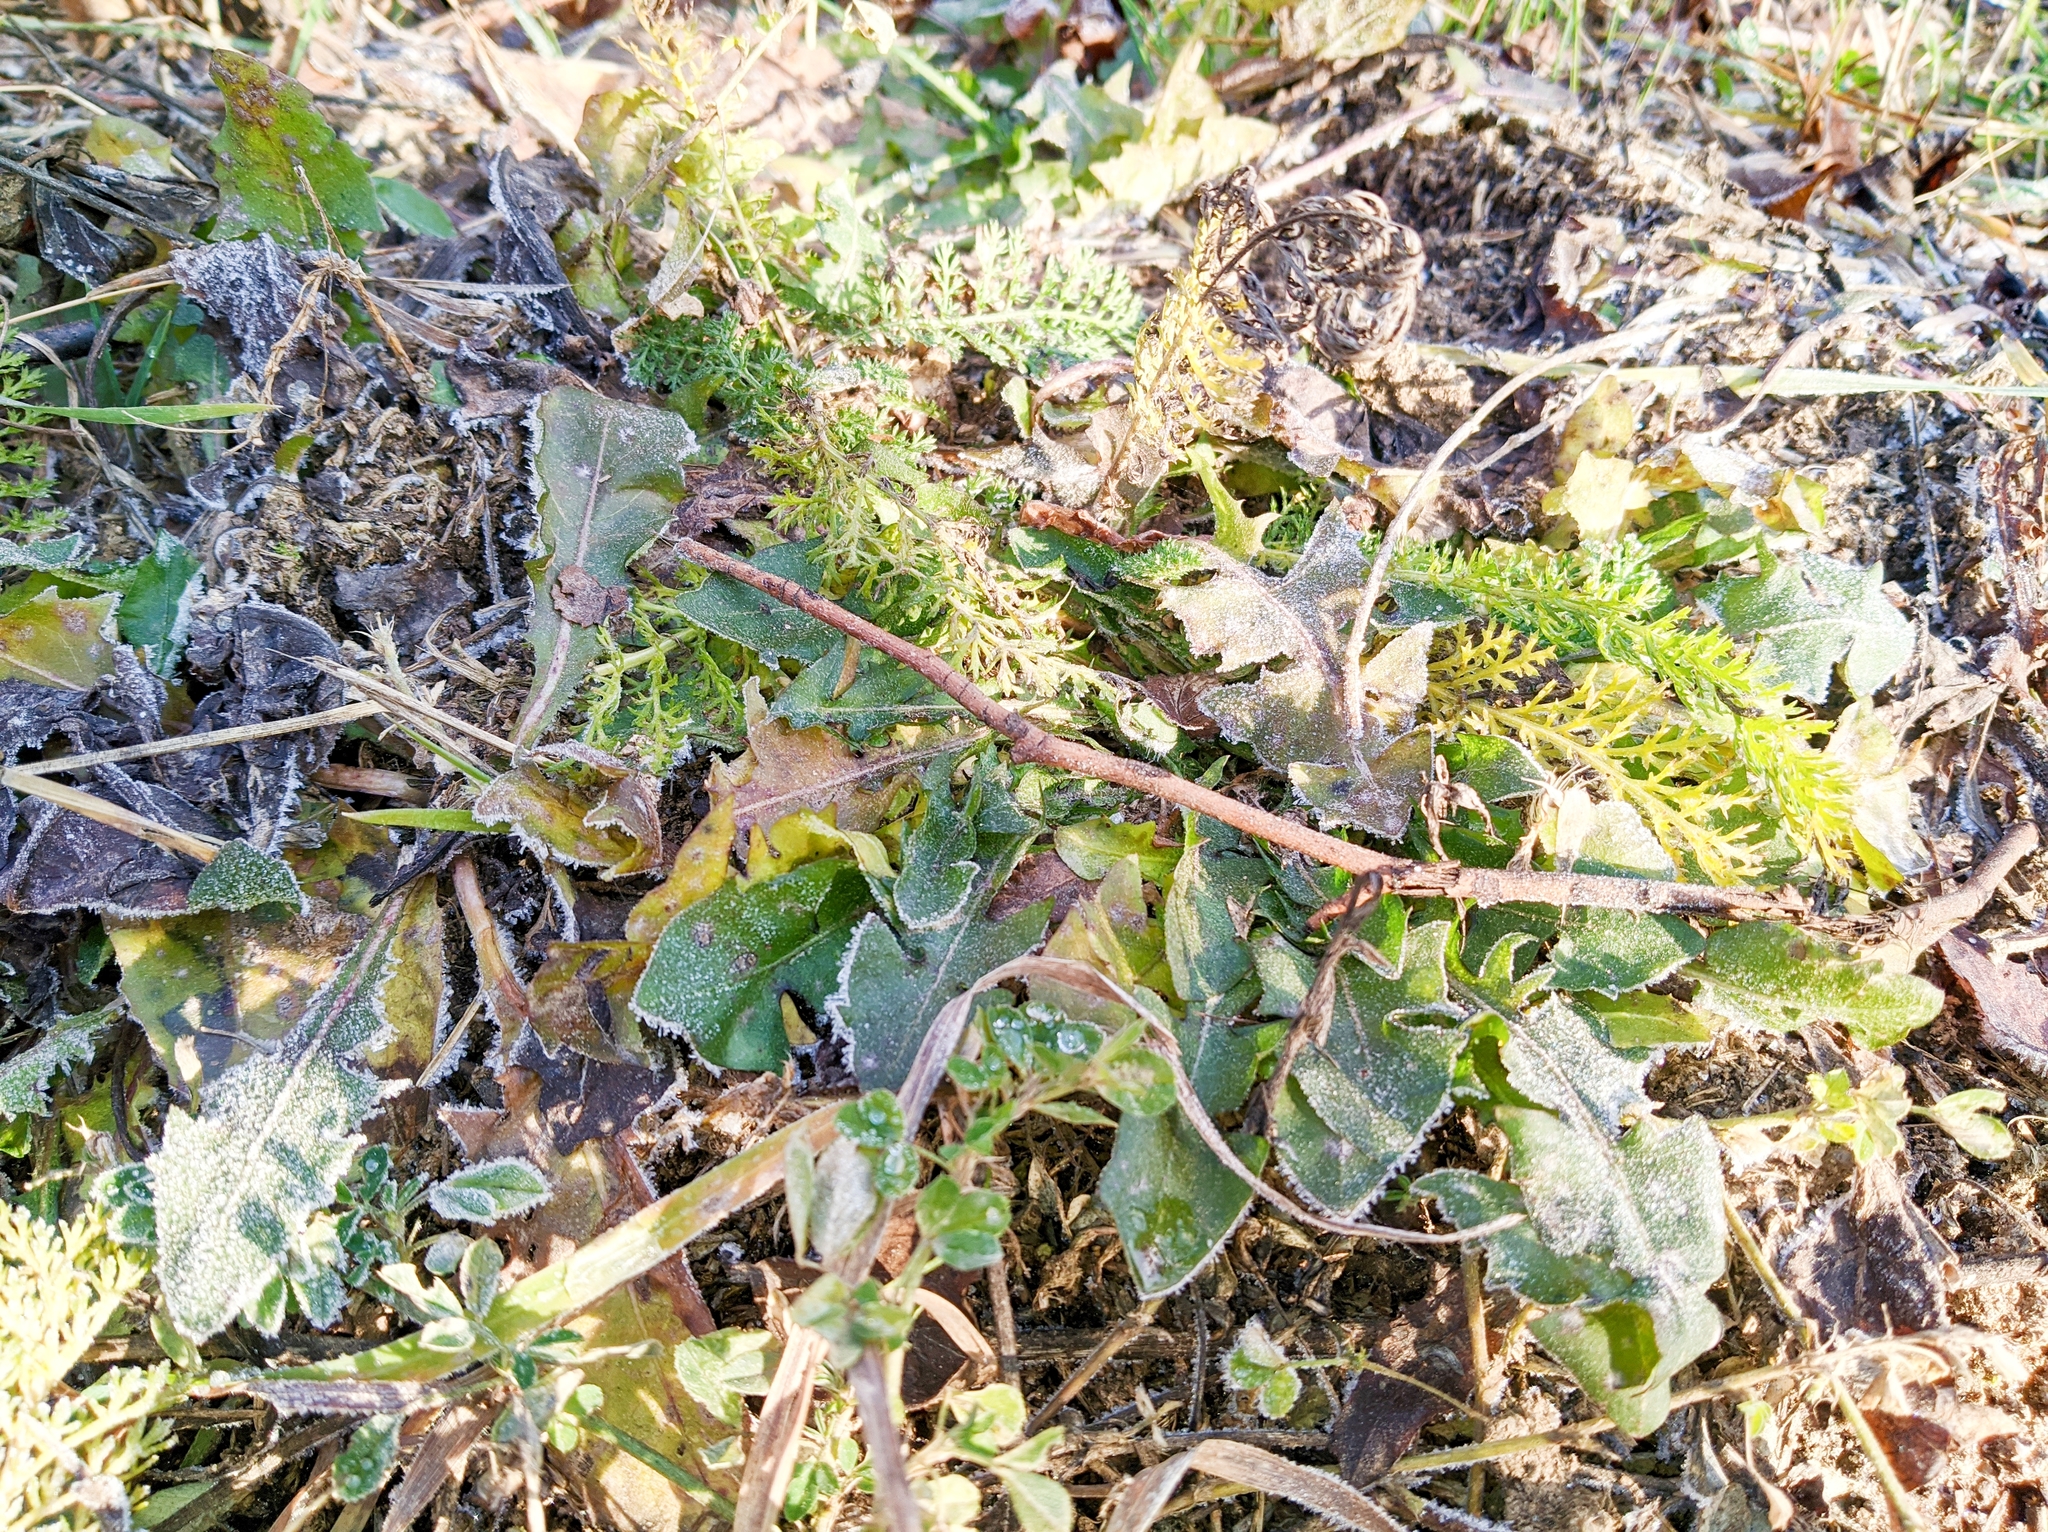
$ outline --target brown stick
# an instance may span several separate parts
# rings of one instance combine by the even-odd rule
[[[1964,884],[1887,916],[1890,938],[1874,954],[1883,960],[1888,972],[1909,971],[1920,954],[1948,932],[1975,917],[1989,901],[2006,875],[2040,843],[2040,831],[2032,821],[2023,821],[2013,827],[1975,867]]]
[[[1362,876],[1379,874],[1388,892],[1467,899],[1486,906],[1510,902],[1660,912],[1799,917],[1805,906],[1795,891],[1713,886],[1579,874],[1476,868],[1453,862],[1421,863],[1354,845],[1209,789],[1166,770],[1051,735],[1019,713],[989,697],[949,663],[920,646],[893,634],[796,584],[686,536],[675,545],[684,559],[753,587],[861,641],[914,670],[958,702],[971,716],[1012,740],[1013,757],[1159,797],[1314,860]]]

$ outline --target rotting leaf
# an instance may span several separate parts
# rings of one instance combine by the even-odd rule
[[[684,470],[700,453],[697,437],[680,415],[614,400],[584,389],[563,387],[544,394],[533,407],[533,477],[538,490],[540,556],[528,563],[534,591],[529,634],[537,663],[534,683],[511,738],[518,749],[530,749],[576,689],[601,648],[595,625],[616,610],[612,593],[631,594],[627,566],[668,523],[673,506],[687,491]]]
[[[1783,1032],[1826,1021],[1840,1022],[1864,1048],[1889,1047],[1932,1019],[1941,1010],[1942,992],[1916,975],[1885,973],[1879,958],[1862,959],[1819,936],[1780,922],[1747,922],[1718,930],[1709,938],[1704,955],[1683,972],[1699,984],[1694,1006],[1732,1022]]]
[[[1791,694],[1816,704],[1826,700],[1833,671],[1839,662],[1843,679],[1853,696],[1867,697],[1893,678],[1913,656],[1913,625],[1884,597],[1882,566],[1859,567],[1806,551],[1780,556],[1766,551],[1760,557],[1760,573],[1752,578],[1726,577],[1700,591],[1700,603],[1716,614],[1733,635],[1756,641],[1759,661],[1774,669]]]
[[[365,163],[341,141],[315,109],[310,93],[300,83],[233,49],[217,49],[211,55],[211,74],[226,107],[222,128],[214,140],[215,174],[223,196],[213,235],[218,241],[267,232],[289,240],[299,249],[326,244],[323,221],[341,230],[373,234],[385,227]]]
[[[0,617],[0,680],[20,679],[70,691],[90,691],[115,670],[112,616],[121,596],[63,597],[54,586],[39,591]]]
[[[524,848],[547,860],[599,868],[601,877],[608,880],[644,872],[660,855],[659,827],[643,812],[627,817],[611,797],[625,784],[614,783],[604,799],[594,801],[565,781],[547,775],[534,765],[521,765],[501,774],[483,789],[469,810],[481,824],[509,826]]]

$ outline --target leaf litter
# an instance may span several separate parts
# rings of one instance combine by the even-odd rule
[[[16,215],[0,391],[1,1145],[9,1204],[0,1299],[58,1306],[0,1349],[26,1409],[82,1445],[30,1447],[8,1524],[386,1525],[913,1526],[1479,1526],[2028,1526],[2040,1513],[2042,941],[2043,343],[2026,182],[1963,123],[1901,137],[1895,113],[1969,88],[1737,28],[1592,42],[1577,11],[1485,23],[1321,0],[1202,18],[1097,5],[778,10],[508,6],[369,23],[236,11],[268,62],[181,16],[10,29],[10,135],[54,147],[0,166]]]

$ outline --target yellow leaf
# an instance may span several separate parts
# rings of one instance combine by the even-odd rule
[[[1575,409],[1561,432],[1557,460],[1557,479],[1563,483],[1584,452],[1590,451],[1602,456],[1617,456],[1625,451],[1635,431],[1635,412],[1623,394],[1618,380],[1609,374],[1601,379],[1591,394]]]
[[[1631,513],[1647,506],[1652,498],[1651,487],[1637,476],[1633,465],[1619,458],[1601,457],[1589,451],[1581,451],[1563,488],[1545,497],[1545,510],[1571,518],[1583,541],[1607,541],[1620,534],[1628,524]]]
[[[715,892],[728,877],[735,836],[734,806],[731,794],[714,794],[710,810],[682,844],[668,878],[636,904],[626,919],[625,934],[628,942],[652,944],[679,911]]]

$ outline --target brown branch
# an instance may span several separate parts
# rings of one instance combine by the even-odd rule
[[[1920,954],[1948,932],[1974,918],[1984,908],[2007,875],[2041,842],[2039,828],[2030,820],[2015,825],[1973,869],[1964,884],[1886,916],[1889,937],[1875,952],[1890,973],[1909,971]]]
[[[1422,863],[1356,846],[1195,783],[1163,769],[1052,735],[1021,714],[986,695],[958,670],[925,648],[890,633],[792,581],[766,572],[687,536],[676,543],[682,558],[751,586],[895,659],[937,686],[977,720],[1010,739],[1014,758],[1147,793],[1204,815],[1279,847],[1362,877],[1377,874],[1387,891],[1406,895],[1451,897],[1488,905],[1520,901],[1567,907],[1798,918],[1805,906],[1795,891],[1713,886],[1580,874],[1477,868],[1454,862]]]

